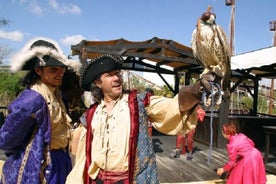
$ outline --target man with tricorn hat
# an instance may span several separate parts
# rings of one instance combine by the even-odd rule
[[[67,178],[67,183],[86,183],[84,184],[99,183],[109,184],[118,183],[126,184],[137,183],[159,183],[155,155],[151,138],[148,133],[148,118],[152,120],[154,128],[163,133],[170,135],[176,135],[182,133],[188,132],[196,126],[197,122],[196,105],[200,102],[203,88],[208,87],[208,82],[214,80],[215,76],[212,74],[203,75],[202,79],[191,85],[181,88],[179,94],[172,98],[167,98],[159,96],[153,96],[149,93],[145,92],[138,94],[136,90],[129,92],[124,92],[123,87],[123,80],[120,71],[124,59],[115,55],[103,54],[91,60],[83,69],[80,73],[80,83],[83,89],[87,91],[91,91],[96,101],[86,112],[82,118],[83,133],[81,134],[76,157],[77,157],[76,164]]]
[[[9,113],[3,125],[0,130],[0,149],[4,150],[8,157],[3,166],[3,173],[1,177],[1,183],[9,184],[22,183],[34,184],[45,183],[60,184],[65,183],[66,176],[72,168],[71,160],[67,149],[69,141],[69,124],[71,120],[68,114],[67,108],[59,88],[62,82],[65,71],[69,68],[78,70],[78,62],[66,58],[56,42],[47,38],[37,38],[27,43],[11,60],[11,71],[16,72],[23,70],[28,71],[22,82],[23,86],[27,88],[8,106]]]

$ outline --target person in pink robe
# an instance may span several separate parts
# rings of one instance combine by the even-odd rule
[[[221,168],[217,168],[217,174],[221,176],[224,172],[228,172],[227,184],[265,184],[267,182],[265,168],[262,155],[260,151],[256,149],[253,141],[245,135],[241,133],[237,133],[237,129],[234,123],[223,124],[222,135],[230,142],[226,145],[229,159],[227,163]]]

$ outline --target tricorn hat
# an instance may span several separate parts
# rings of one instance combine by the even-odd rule
[[[123,58],[119,56],[107,54],[103,54],[91,60],[87,65],[82,68],[80,76],[80,84],[83,89],[89,91],[91,86],[91,83],[96,79],[102,74],[108,72],[116,70],[120,70],[122,66],[123,60]]]
[[[79,71],[80,66],[80,62],[69,59],[64,55],[61,49],[57,43],[53,40],[46,38],[39,37],[28,42],[21,50],[11,58],[11,60],[10,64],[11,68],[10,67],[11,72],[17,72],[20,70],[31,70],[37,67],[50,66],[65,66],[77,72]]]

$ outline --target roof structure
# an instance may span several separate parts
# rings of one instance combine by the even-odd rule
[[[257,50],[237,55],[231,57],[231,69],[237,71],[242,71],[250,73],[256,77],[261,78],[275,78],[276,76],[276,46],[272,47],[270,47]]]
[[[89,41],[83,40],[78,45],[71,45],[72,55],[80,55],[85,50],[87,54],[87,58],[93,58],[100,54],[106,53],[115,54],[127,57],[126,61],[131,58],[147,59],[156,62],[158,66],[166,65],[171,67],[177,70],[184,69],[191,66],[198,66],[198,64],[194,58],[191,48],[183,45],[179,43],[172,40],[162,39],[155,37],[145,41],[131,41],[123,39],[112,40],[108,41]]]
[[[237,86],[241,84],[243,80],[247,80],[247,84],[243,83],[253,98],[253,115],[257,115],[258,92],[259,84],[259,80],[264,79],[262,78],[270,79],[274,79],[276,76],[276,47],[274,46],[275,47],[270,47],[257,50],[241,54],[231,57],[231,63],[232,75],[234,71],[236,73],[241,76],[240,77],[236,82],[234,86],[231,88],[231,92],[234,91]],[[251,79],[253,86],[254,92],[253,94],[251,90],[252,88],[253,87],[248,85],[248,81],[250,81],[250,79]]]
[[[142,41],[131,41],[123,39],[112,40],[108,41],[91,41],[83,40],[78,45],[71,45],[72,55],[79,55],[81,60],[84,64],[89,59],[94,58],[103,53],[114,54],[120,55],[124,57],[123,69],[147,72],[153,72],[158,74],[167,85],[170,89],[170,86],[161,74],[170,74],[175,75],[176,81],[175,85],[175,89],[171,89],[174,93],[178,93],[178,87],[179,83],[178,74],[179,71],[185,72],[186,71],[191,71],[199,73],[202,69],[193,56],[192,49],[179,43],[172,40],[156,38],[155,36],[154,38],[148,40]],[[153,61],[149,62],[146,61]]]

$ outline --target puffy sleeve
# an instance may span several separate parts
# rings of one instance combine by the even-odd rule
[[[233,144],[229,143],[226,147],[227,147],[228,155],[229,159],[228,157],[228,161],[223,167],[224,170],[227,171],[231,170],[237,163],[237,150]]]
[[[184,134],[195,128],[197,124],[197,119],[196,108],[192,109],[193,110],[189,109],[189,111],[181,112],[180,113],[179,106],[178,95],[177,95],[173,98],[167,98],[159,96],[151,96],[149,105],[146,108],[147,113],[151,121],[154,128],[163,133],[170,135]]]
[[[37,114],[41,114],[42,107],[44,108],[43,112],[44,114],[49,112],[44,112],[46,104],[41,95],[37,93],[30,90],[24,90],[18,98],[13,101],[8,107],[9,114],[7,116],[5,121],[0,130],[0,149],[10,152],[24,146],[29,139],[33,132],[37,121]]]

